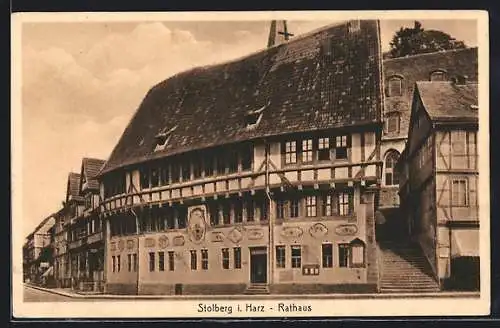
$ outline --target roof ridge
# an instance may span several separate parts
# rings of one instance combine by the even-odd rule
[[[468,51],[473,50],[479,48],[476,46],[474,47],[470,47],[458,49],[452,49],[440,51],[436,51],[425,53],[421,53],[412,55],[402,56],[404,57],[389,58],[383,59],[383,62],[390,61],[400,60],[404,59],[421,57],[426,56],[440,54],[446,54],[456,52]]]

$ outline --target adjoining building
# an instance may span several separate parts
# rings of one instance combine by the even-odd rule
[[[477,82],[478,76],[478,63],[477,48],[462,49],[436,52],[383,60],[384,84],[384,111],[383,115],[384,125],[381,147],[381,155],[384,162],[380,178],[381,189],[378,201],[378,210],[383,217],[384,223],[377,226],[378,238],[395,239],[399,238],[408,239],[408,228],[399,209],[398,187],[400,180],[395,169],[395,164],[404,148],[408,137],[409,122],[415,83],[421,81],[462,81]]]
[[[435,276],[439,278],[440,288],[467,289],[479,289],[479,237],[478,164],[478,84],[461,79],[451,81],[417,82],[412,103],[409,136],[406,148],[398,164],[401,178],[400,185],[401,206],[408,224],[410,234],[418,243],[423,250]]]
[[[112,293],[211,294],[275,292],[290,293],[377,291],[378,271],[374,222],[375,200],[381,168],[380,148],[383,103],[382,64],[378,21],[352,21],[339,25],[327,27],[229,63],[182,72],[150,89],[101,172],[102,217],[109,226],[105,253],[106,291]]]
[[[71,271],[72,287],[82,291],[102,291],[104,286],[104,241],[103,226],[98,213],[100,200],[99,191],[99,183],[96,179],[96,176],[103,165],[105,161],[99,159],[89,158],[83,158],[80,173],[75,180],[74,192],[77,198],[75,198],[77,210],[72,217],[68,228],[69,234],[68,250],[71,258]]]
[[[24,253],[25,268],[27,272],[25,275],[25,280],[34,283],[38,283],[40,284],[45,283],[52,277],[52,261],[53,257],[52,250],[51,230],[54,225],[54,218],[52,214],[46,218],[36,227],[32,233],[27,236],[23,251]]]

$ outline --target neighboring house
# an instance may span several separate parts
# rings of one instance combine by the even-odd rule
[[[397,166],[401,176],[400,187],[401,205],[408,223],[409,233],[419,244],[423,250],[435,276],[439,280],[441,288],[479,289],[479,240],[478,171],[477,141],[478,123],[478,84],[459,79],[452,82],[445,81],[435,82],[417,82],[412,103],[409,136],[406,148]]]
[[[46,218],[36,227],[32,233],[27,236],[26,240],[27,240],[24,248],[26,264],[25,268],[27,271],[26,276],[31,283],[42,283],[44,277],[46,277],[51,269],[53,257],[51,243],[51,232],[55,222],[54,216],[52,215]]]

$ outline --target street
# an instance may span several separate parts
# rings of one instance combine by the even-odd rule
[[[73,298],[65,296],[55,294],[36,289],[24,286],[24,301],[27,302],[63,302],[88,301],[88,299],[78,298]]]

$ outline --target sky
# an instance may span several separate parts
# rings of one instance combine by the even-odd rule
[[[23,191],[22,198],[24,235],[28,235],[45,217],[59,210],[65,197],[68,172],[80,172],[81,161],[83,157],[107,159],[133,114],[149,89],[157,83],[178,72],[198,66],[218,63],[237,58],[265,48],[267,44],[269,21],[201,22],[127,22],[23,23],[21,47],[22,83],[22,161]],[[477,46],[477,29],[475,20],[419,20],[424,28],[441,30],[464,42],[469,46]],[[381,25],[382,50],[387,51],[393,34],[402,26],[413,27],[413,20],[382,20]],[[296,36],[335,22],[331,21],[288,21],[288,29]]]

